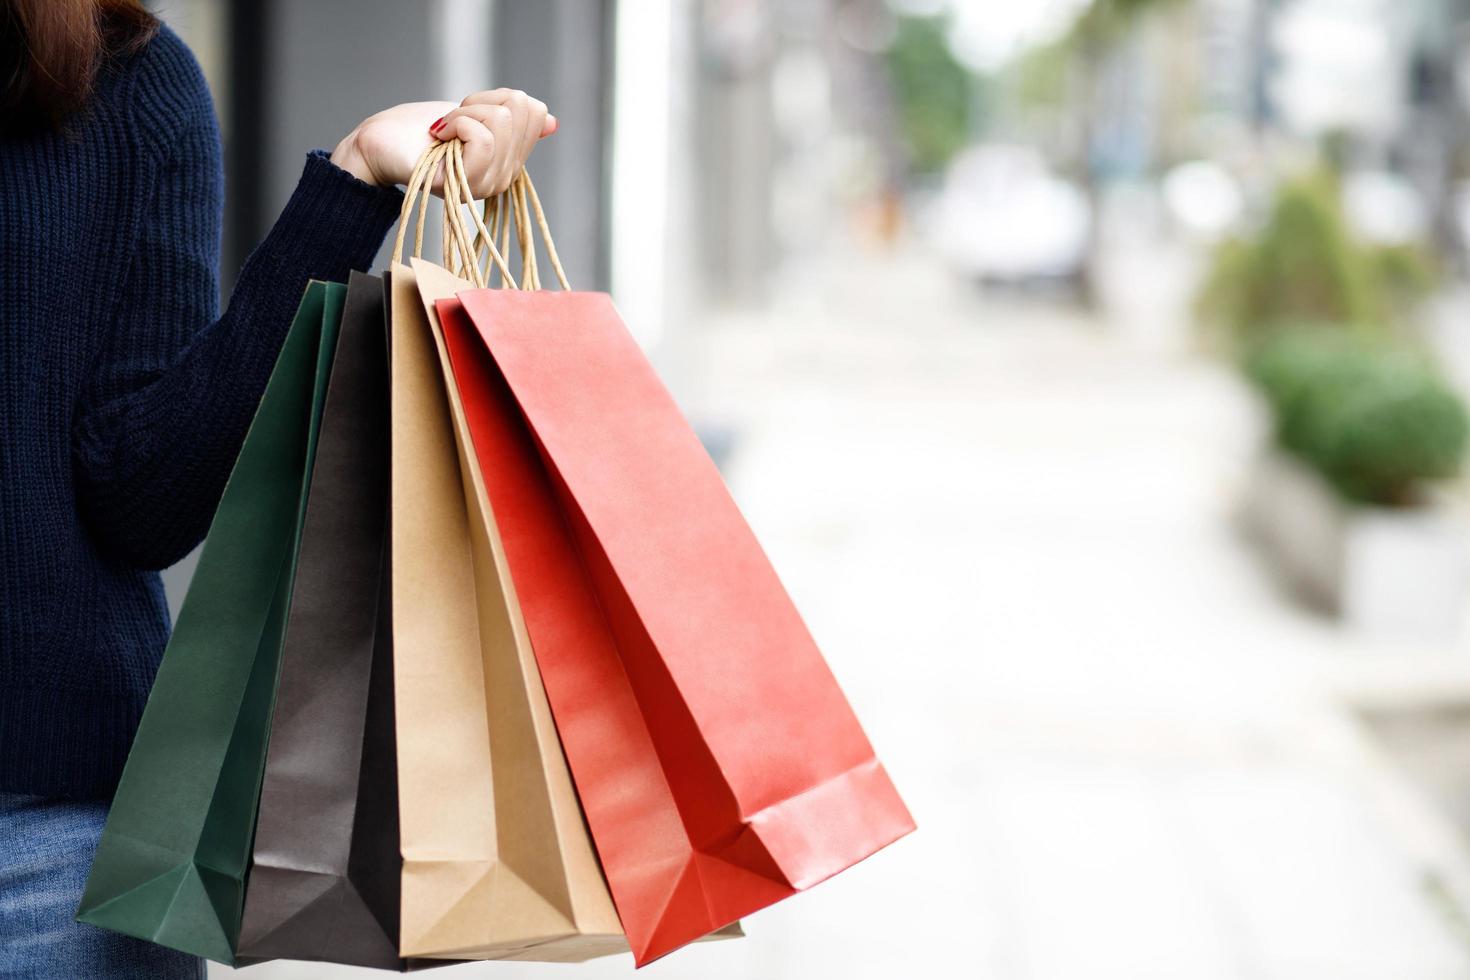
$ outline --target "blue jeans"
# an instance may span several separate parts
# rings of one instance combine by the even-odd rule
[[[12,980],[204,980],[205,970],[203,960],[163,947],[73,921],[93,855],[107,815],[108,803],[51,800],[30,796],[0,793],[0,979]]]

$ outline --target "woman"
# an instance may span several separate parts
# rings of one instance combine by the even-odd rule
[[[246,262],[223,316],[216,309],[222,182],[219,136],[206,83],[186,46],[133,0],[0,0],[0,978],[200,977],[199,960],[72,922],[91,856],[167,637],[169,624],[158,572],[187,554],[204,536],[307,279],[344,280],[349,269],[367,269],[399,211],[402,183],[431,139],[459,137],[473,188],[483,197],[505,188],[539,139],[557,128],[543,103],[505,88],[472,94],[461,103],[400,104],[365,120],[332,150],[309,153],[300,182],[270,233]]]

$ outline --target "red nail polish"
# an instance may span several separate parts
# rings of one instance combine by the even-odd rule
[[[442,128],[445,122],[445,117],[441,117],[430,126],[430,133],[436,132],[441,128]]]

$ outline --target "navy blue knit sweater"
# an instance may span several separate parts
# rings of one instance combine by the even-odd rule
[[[103,70],[91,105],[60,134],[0,139],[0,790],[43,795],[109,795],[116,783],[166,641],[170,624],[157,571],[185,556],[204,536],[308,277],[342,280],[350,268],[367,268],[398,212],[400,191],[373,187],[336,168],[320,151],[309,156],[299,185],[270,234],[246,262],[223,317],[217,311],[217,276],[222,200],[221,151],[210,95],[195,61],[180,39],[166,28],[138,54]]]

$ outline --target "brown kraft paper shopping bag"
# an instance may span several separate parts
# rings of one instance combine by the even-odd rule
[[[448,295],[471,284],[425,262],[394,264],[389,275],[392,475],[390,496],[395,688],[402,856],[401,954],[442,958],[576,961],[628,949],[593,852],[519,615],[477,468],[462,466],[468,450],[456,432],[456,396],[420,292]]]

